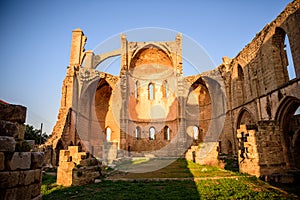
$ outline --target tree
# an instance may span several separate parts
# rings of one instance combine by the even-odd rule
[[[48,137],[49,136],[45,133],[42,134],[40,138],[40,131],[39,129],[35,129],[33,126],[26,124],[25,127],[25,134],[24,139],[27,140],[35,140],[35,144],[39,144],[40,143],[40,139],[41,139],[41,144],[44,144]]]

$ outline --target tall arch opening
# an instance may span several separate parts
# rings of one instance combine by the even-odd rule
[[[245,77],[244,76],[244,72],[242,67],[239,63],[234,69],[233,71],[232,82],[232,102],[235,107],[239,106],[243,104],[245,100],[245,94],[244,81]]]
[[[283,147],[284,155],[286,156],[285,160],[287,165],[289,169],[295,169],[299,170],[300,168],[300,158],[299,160],[300,149],[300,99],[293,97],[288,97],[284,99],[279,108],[276,117],[280,124],[280,129],[282,134],[283,142]]]
[[[293,61],[293,57],[288,36],[285,31],[281,28],[277,27],[275,31],[275,33],[273,37],[273,56],[275,71],[275,75],[280,84],[282,84],[289,81],[290,80],[294,79],[296,77],[294,64]]]
[[[202,142],[206,135],[208,131],[211,120],[212,110],[211,98],[209,92],[209,91],[205,83],[202,79],[203,78],[199,78],[198,80],[194,82],[190,88],[190,90],[187,98],[186,109],[185,108],[186,113],[187,121],[186,123],[189,130],[188,131],[191,138],[194,142],[195,143],[192,144],[197,145],[197,143]]]
[[[254,119],[251,114],[247,109],[243,108],[240,112],[237,119],[237,133],[236,131],[238,142],[238,155],[239,167],[241,172],[245,172],[250,174],[259,176],[261,173],[259,163],[260,163],[257,142],[257,127]]]
[[[104,141],[107,140],[107,131],[108,131],[111,129],[108,127],[110,119],[107,119],[108,114],[110,110],[110,105],[109,107],[110,100],[112,93],[112,89],[105,79],[100,79],[98,86],[95,93],[95,110],[96,114],[101,130],[103,130],[104,133],[105,131],[105,135],[103,139]],[[110,138],[108,139],[111,139],[111,132],[109,134]]]

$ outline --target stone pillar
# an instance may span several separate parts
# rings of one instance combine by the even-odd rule
[[[70,56],[70,66],[75,66],[73,65],[79,66],[82,64],[82,60],[84,56],[84,46],[87,38],[84,35],[81,29],[74,29],[72,33],[72,42]]]

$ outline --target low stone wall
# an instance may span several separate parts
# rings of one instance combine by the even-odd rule
[[[206,165],[219,166],[221,162],[218,158],[218,143],[216,142],[205,142],[197,146],[191,146],[188,150],[185,155],[186,160],[190,160],[202,165]]]
[[[18,199],[26,200],[31,199],[38,200],[43,198],[40,191],[42,180],[42,175],[43,153],[39,152],[30,152],[30,145],[28,149],[28,144],[24,139],[24,133],[25,127],[24,125],[26,117],[26,108],[22,106],[0,103],[0,199],[9,200],[20,200]]]
[[[101,163],[95,158],[87,158],[86,152],[78,152],[78,146],[69,146],[67,150],[61,150],[59,158],[59,164],[57,172],[57,184],[65,186],[71,186],[82,185],[90,183],[94,183],[95,179],[100,177],[102,174],[103,167]]]

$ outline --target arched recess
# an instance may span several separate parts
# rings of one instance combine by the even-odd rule
[[[232,101],[235,107],[239,106],[243,104],[245,100],[245,92],[244,79],[245,81],[243,69],[240,64],[237,64],[233,71],[232,78]]]
[[[56,155],[55,159],[56,157],[55,163],[57,167],[59,164],[59,158],[60,150],[64,150],[64,146],[62,141],[63,140],[59,139],[56,145],[55,150],[55,157]]]
[[[98,86],[95,93],[95,110],[96,114],[100,127],[103,131],[106,130],[107,124],[106,118],[110,108],[109,109],[109,104],[112,93],[112,89],[105,79],[100,79]]]
[[[291,50],[288,36],[284,30],[278,26],[275,30],[275,34],[274,34],[272,39],[273,47],[273,56],[275,75],[277,81],[281,84],[285,83],[292,79],[296,77],[294,64],[293,59],[293,52],[291,52]]]
[[[132,59],[130,65],[130,69],[131,69],[142,64],[154,64],[152,63],[160,64],[166,66],[173,66],[171,55],[169,50],[156,44],[148,44],[136,50],[133,54]]]
[[[197,141],[198,142],[202,142],[206,135],[208,131],[211,122],[212,112],[212,106],[211,97],[208,89],[203,79],[201,77],[195,81],[191,86],[187,97],[186,105],[185,109],[187,121],[186,123],[187,127],[191,127],[191,135],[190,135],[192,139]],[[195,131],[195,127],[197,127],[198,136],[197,138],[199,139],[195,139],[194,135]]]
[[[258,150],[257,141],[258,141],[257,134],[257,126],[253,116],[246,108],[242,108],[237,118],[237,130],[236,134],[238,141],[238,155],[239,167],[242,173],[243,172],[244,172],[255,175],[259,175],[260,173],[258,164],[260,161]],[[253,167],[249,168],[249,166],[250,165]],[[253,166],[253,163],[257,163],[255,164]]]
[[[300,138],[300,112],[299,114],[300,106],[300,99],[299,99],[295,97],[287,96],[289,97],[285,97],[281,102],[280,105],[277,110],[275,117],[276,121],[279,122],[280,130],[282,135],[283,143],[283,149],[285,157],[286,157],[285,160],[289,168],[294,169],[292,168],[300,169],[300,161],[299,157],[300,151],[300,144],[299,146]]]
[[[135,52],[130,62],[129,67],[129,72],[128,74],[129,76],[139,80],[161,80],[162,78],[166,78],[171,76],[174,72],[174,68],[172,60],[167,51],[164,50],[155,45],[149,44],[140,49],[136,50],[138,52]]]
[[[254,126],[255,122],[253,115],[245,108],[242,108],[238,115],[237,122],[237,129],[239,129],[241,125],[245,125],[249,127],[252,126]]]

